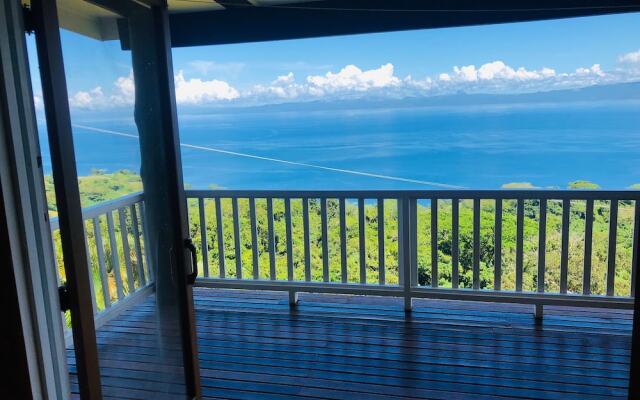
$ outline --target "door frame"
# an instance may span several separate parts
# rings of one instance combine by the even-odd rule
[[[173,315],[179,326],[187,398],[200,398],[200,391],[193,297],[188,278],[194,267],[189,249],[185,246],[188,233],[186,200],[182,178],[180,150],[170,38],[168,10],[166,1],[123,1],[89,0],[96,5],[107,8],[125,17],[124,22],[129,21],[136,95],[135,116],[140,138],[143,184],[145,191],[145,215],[150,234],[147,240],[156,286],[156,302],[162,326],[162,315]],[[82,398],[98,399],[102,396],[94,319],[91,299],[91,286],[80,199],[67,90],[56,2],[48,0],[32,0],[32,18],[36,39],[56,196],[67,281],[67,295],[70,309],[80,392]],[[169,317],[167,322],[175,332],[175,322]]]
[[[65,344],[51,240],[35,111],[27,51],[23,8],[19,0],[8,0],[0,3],[0,115],[0,180],[2,184],[2,195],[0,199],[4,206],[8,236],[6,244],[12,262],[7,267],[12,267],[20,320],[30,383],[32,398],[69,398],[70,394],[67,370]]]

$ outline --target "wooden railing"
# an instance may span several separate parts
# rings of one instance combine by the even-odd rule
[[[85,244],[93,282],[91,286],[93,307],[98,327],[125,308],[142,299],[151,292],[153,285],[152,269],[149,265],[144,246],[144,205],[142,193],[135,193],[83,209],[83,215],[85,231]],[[56,266],[59,282],[63,283],[65,279],[59,236],[59,226],[57,218],[52,218],[50,222]]]
[[[632,308],[632,287],[638,250],[640,191],[525,190],[347,191],[264,191],[187,190],[192,235],[200,250],[198,286],[289,291],[293,303],[297,292],[349,293],[405,297],[405,307],[410,308],[412,298],[434,298],[563,305]]]
[[[411,308],[411,298],[433,298],[579,306],[631,308],[640,228],[640,191],[499,190],[406,191],[266,191],[187,190],[191,235],[198,249],[198,285],[211,287],[287,291],[293,304],[299,292],[342,293],[404,297],[406,308]],[[85,237],[94,282],[92,299],[98,326],[150,292],[153,286],[153,276],[144,249],[143,193],[136,193],[84,209]],[[58,272],[62,271],[57,221],[54,217],[51,221]]]

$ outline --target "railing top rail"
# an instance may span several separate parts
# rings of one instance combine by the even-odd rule
[[[474,189],[459,189],[455,190],[186,190],[186,196],[190,198],[366,198],[377,198],[396,199],[403,198],[428,199],[516,199],[535,200],[539,199],[556,200],[640,200],[640,190],[598,190],[536,189],[502,189],[498,190]]]
[[[137,192],[129,194],[88,207],[82,209],[82,213],[84,221],[85,220],[99,216],[110,211],[116,210],[119,208],[126,207],[139,202],[143,200],[144,196],[143,192]],[[55,217],[50,220],[51,229],[57,229],[58,223],[58,217]]]

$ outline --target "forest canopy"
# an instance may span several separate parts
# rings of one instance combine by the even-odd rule
[[[384,221],[378,221],[378,208],[375,200],[365,202],[365,271],[367,284],[377,284],[379,280],[378,224],[384,223],[385,281],[389,284],[398,284],[398,217],[396,200],[388,199],[384,201]],[[122,170],[110,173],[97,169],[90,175],[79,178],[82,205],[85,207],[143,189],[140,177],[131,171]],[[618,205],[615,287],[615,295],[628,296],[630,292],[634,220],[634,201],[620,201]],[[606,294],[610,201],[594,201],[594,210],[590,291],[595,294]],[[582,293],[585,246],[586,201],[572,200],[570,204],[567,283],[569,292]],[[547,205],[544,291],[558,292],[560,287],[561,232],[562,224],[562,200],[549,200]],[[535,291],[537,287],[540,209],[539,200],[526,200],[524,204],[523,291]],[[496,200],[488,199],[480,201],[480,288],[494,289]],[[515,290],[516,234],[516,200],[502,200],[501,290]],[[452,204],[450,200],[439,200],[437,219],[437,277],[439,286],[452,287]],[[458,234],[460,287],[472,288],[473,236],[473,200],[459,201],[459,230]],[[429,201],[419,201],[417,211],[418,250],[417,257],[419,285],[431,285],[431,207]],[[347,282],[360,283],[360,248],[357,202],[347,200],[345,209],[346,219]],[[339,204],[338,199],[328,199],[327,203],[329,266],[329,279],[334,283],[342,280],[341,262]],[[285,202],[281,199],[273,199],[275,266],[276,279],[287,280],[287,252]],[[311,281],[323,281],[322,241],[319,199],[310,199],[309,206]],[[302,199],[291,199],[292,259],[295,280],[305,280]],[[208,276],[219,277],[221,261],[218,249],[218,237],[215,205],[213,199],[205,199],[204,205]],[[267,209],[266,199],[256,199],[256,220],[258,263],[258,278],[270,279]],[[240,222],[240,253],[243,277],[250,278],[254,273],[249,201],[241,198],[238,203]],[[236,258],[232,204],[230,199],[222,199],[221,204],[225,275],[233,278],[236,274]],[[189,230],[199,250],[202,244],[197,199],[188,199]],[[92,221],[86,221],[89,252],[94,270],[94,281],[98,288],[97,259]],[[135,272],[138,263],[133,244],[133,232],[130,212],[126,211],[129,256]],[[51,215],[55,216],[55,207],[52,178],[48,176],[45,180]],[[114,266],[109,243],[103,243],[108,275],[112,281]],[[567,189],[598,189],[598,185],[587,180],[568,183]],[[62,254],[58,233],[54,237],[61,274],[64,278]],[[123,245],[121,239],[116,244],[121,269],[124,265]],[[532,183],[505,184],[504,188],[536,188]],[[204,275],[204,262],[201,249],[198,256],[200,276]],[[104,220],[99,220],[104,238],[107,234]],[[116,294],[110,283],[110,297],[115,298]],[[115,226],[120,238],[120,227]],[[100,289],[95,292],[102,297]]]

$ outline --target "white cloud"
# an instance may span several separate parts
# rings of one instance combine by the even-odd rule
[[[178,104],[187,104],[194,105],[223,100],[233,100],[240,96],[239,92],[225,81],[217,80],[202,80],[197,78],[185,79],[183,71],[179,71],[175,78],[175,84],[176,100]]]
[[[42,95],[35,94],[33,97],[34,105],[36,110],[41,110],[43,107],[43,102]]]
[[[539,70],[528,70],[523,67],[516,69],[507,65],[502,61],[499,60],[484,64],[478,68],[474,65],[462,66],[464,67],[453,66],[453,75],[445,74],[441,74],[441,80],[445,81],[464,82],[492,81],[496,80],[513,81],[519,81],[538,80],[552,77],[556,75],[555,70],[546,67]]]
[[[98,86],[88,91],[79,91],[69,98],[69,103],[71,107],[91,109],[100,107],[104,102],[105,98],[101,87]]]
[[[274,96],[280,99],[294,99],[309,92],[308,88],[303,85],[296,83],[293,72],[289,72],[288,74],[279,76],[268,85],[256,85],[250,90],[243,94],[246,97],[251,97],[268,100],[270,97]]]
[[[216,80],[186,79],[182,70],[174,78],[177,104],[202,104],[211,102],[236,99],[240,96],[239,92],[225,81]],[[94,109],[133,105],[135,100],[135,86],[132,70],[129,75],[118,77],[114,82],[110,96],[104,94],[102,87],[98,86],[88,91],[76,91],[69,99],[70,107],[85,109]]]
[[[133,72],[131,71],[129,75],[119,77],[114,81],[111,95],[107,96],[100,85],[88,91],[76,91],[69,99],[69,103],[71,107],[85,109],[97,109],[118,106],[133,105],[135,97],[135,87],[133,79]]]
[[[640,48],[639,50],[627,53],[622,55],[618,57],[618,61],[621,63],[640,63]]]
[[[428,96],[461,92],[474,93],[513,93],[584,87],[592,85],[627,82],[640,80],[640,50],[618,56],[619,66],[605,71],[600,64],[577,68],[573,71],[561,72],[549,67],[530,69],[523,67],[513,67],[500,59],[477,66],[473,64],[454,67],[449,71],[418,79],[409,75],[404,77],[396,76],[394,65],[388,62],[377,68],[365,70],[351,63],[340,69],[299,79],[291,72],[278,76],[270,82],[253,86],[241,92],[224,80],[212,79],[208,80],[199,75],[187,78],[185,72],[181,70],[175,75],[176,100],[178,104],[199,105],[232,101],[247,104],[259,104],[282,101],[309,100],[320,98],[356,98],[367,93],[380,97],[399,98],[410,96]],[[135,89],[132,72],[127,76],[118,77],[113,83],[111,90],[105,93],[101,87],[74,93],[69,100],[73,107],[93,109],[103,107],[130,105],[134,103]],[[190,64],[190,70],[200,69],[203,74],[220,67],[215,62],[195,61]]]
[[[401,81],[398,77],[394,76],[394,67],[392,63],[387,63],[378,68],[364,71],[354,65],[347,65],[337,73],[328,72],[324,75],[310,76],[307,77],[307,83],[316,89],[314,93],[331,93],[339,91],[365,91],[374,88],[378,88],[391,87],[400,85]]]
[[[592,67],[588,68],[580,67],[582,68],[577,68],[575,72],[575,75],[580,76],[595,75],[600,77],[604,77],[606,75],[602,70],[600,64],[594,64]]]
[[[133,71],[130,71],[129,76],[118,77],[114,83],[115,88],[115,92],[111,97],[112,101],[119,105],[124,105],[133,104],[135,99],[135,87],[133,75]]]

